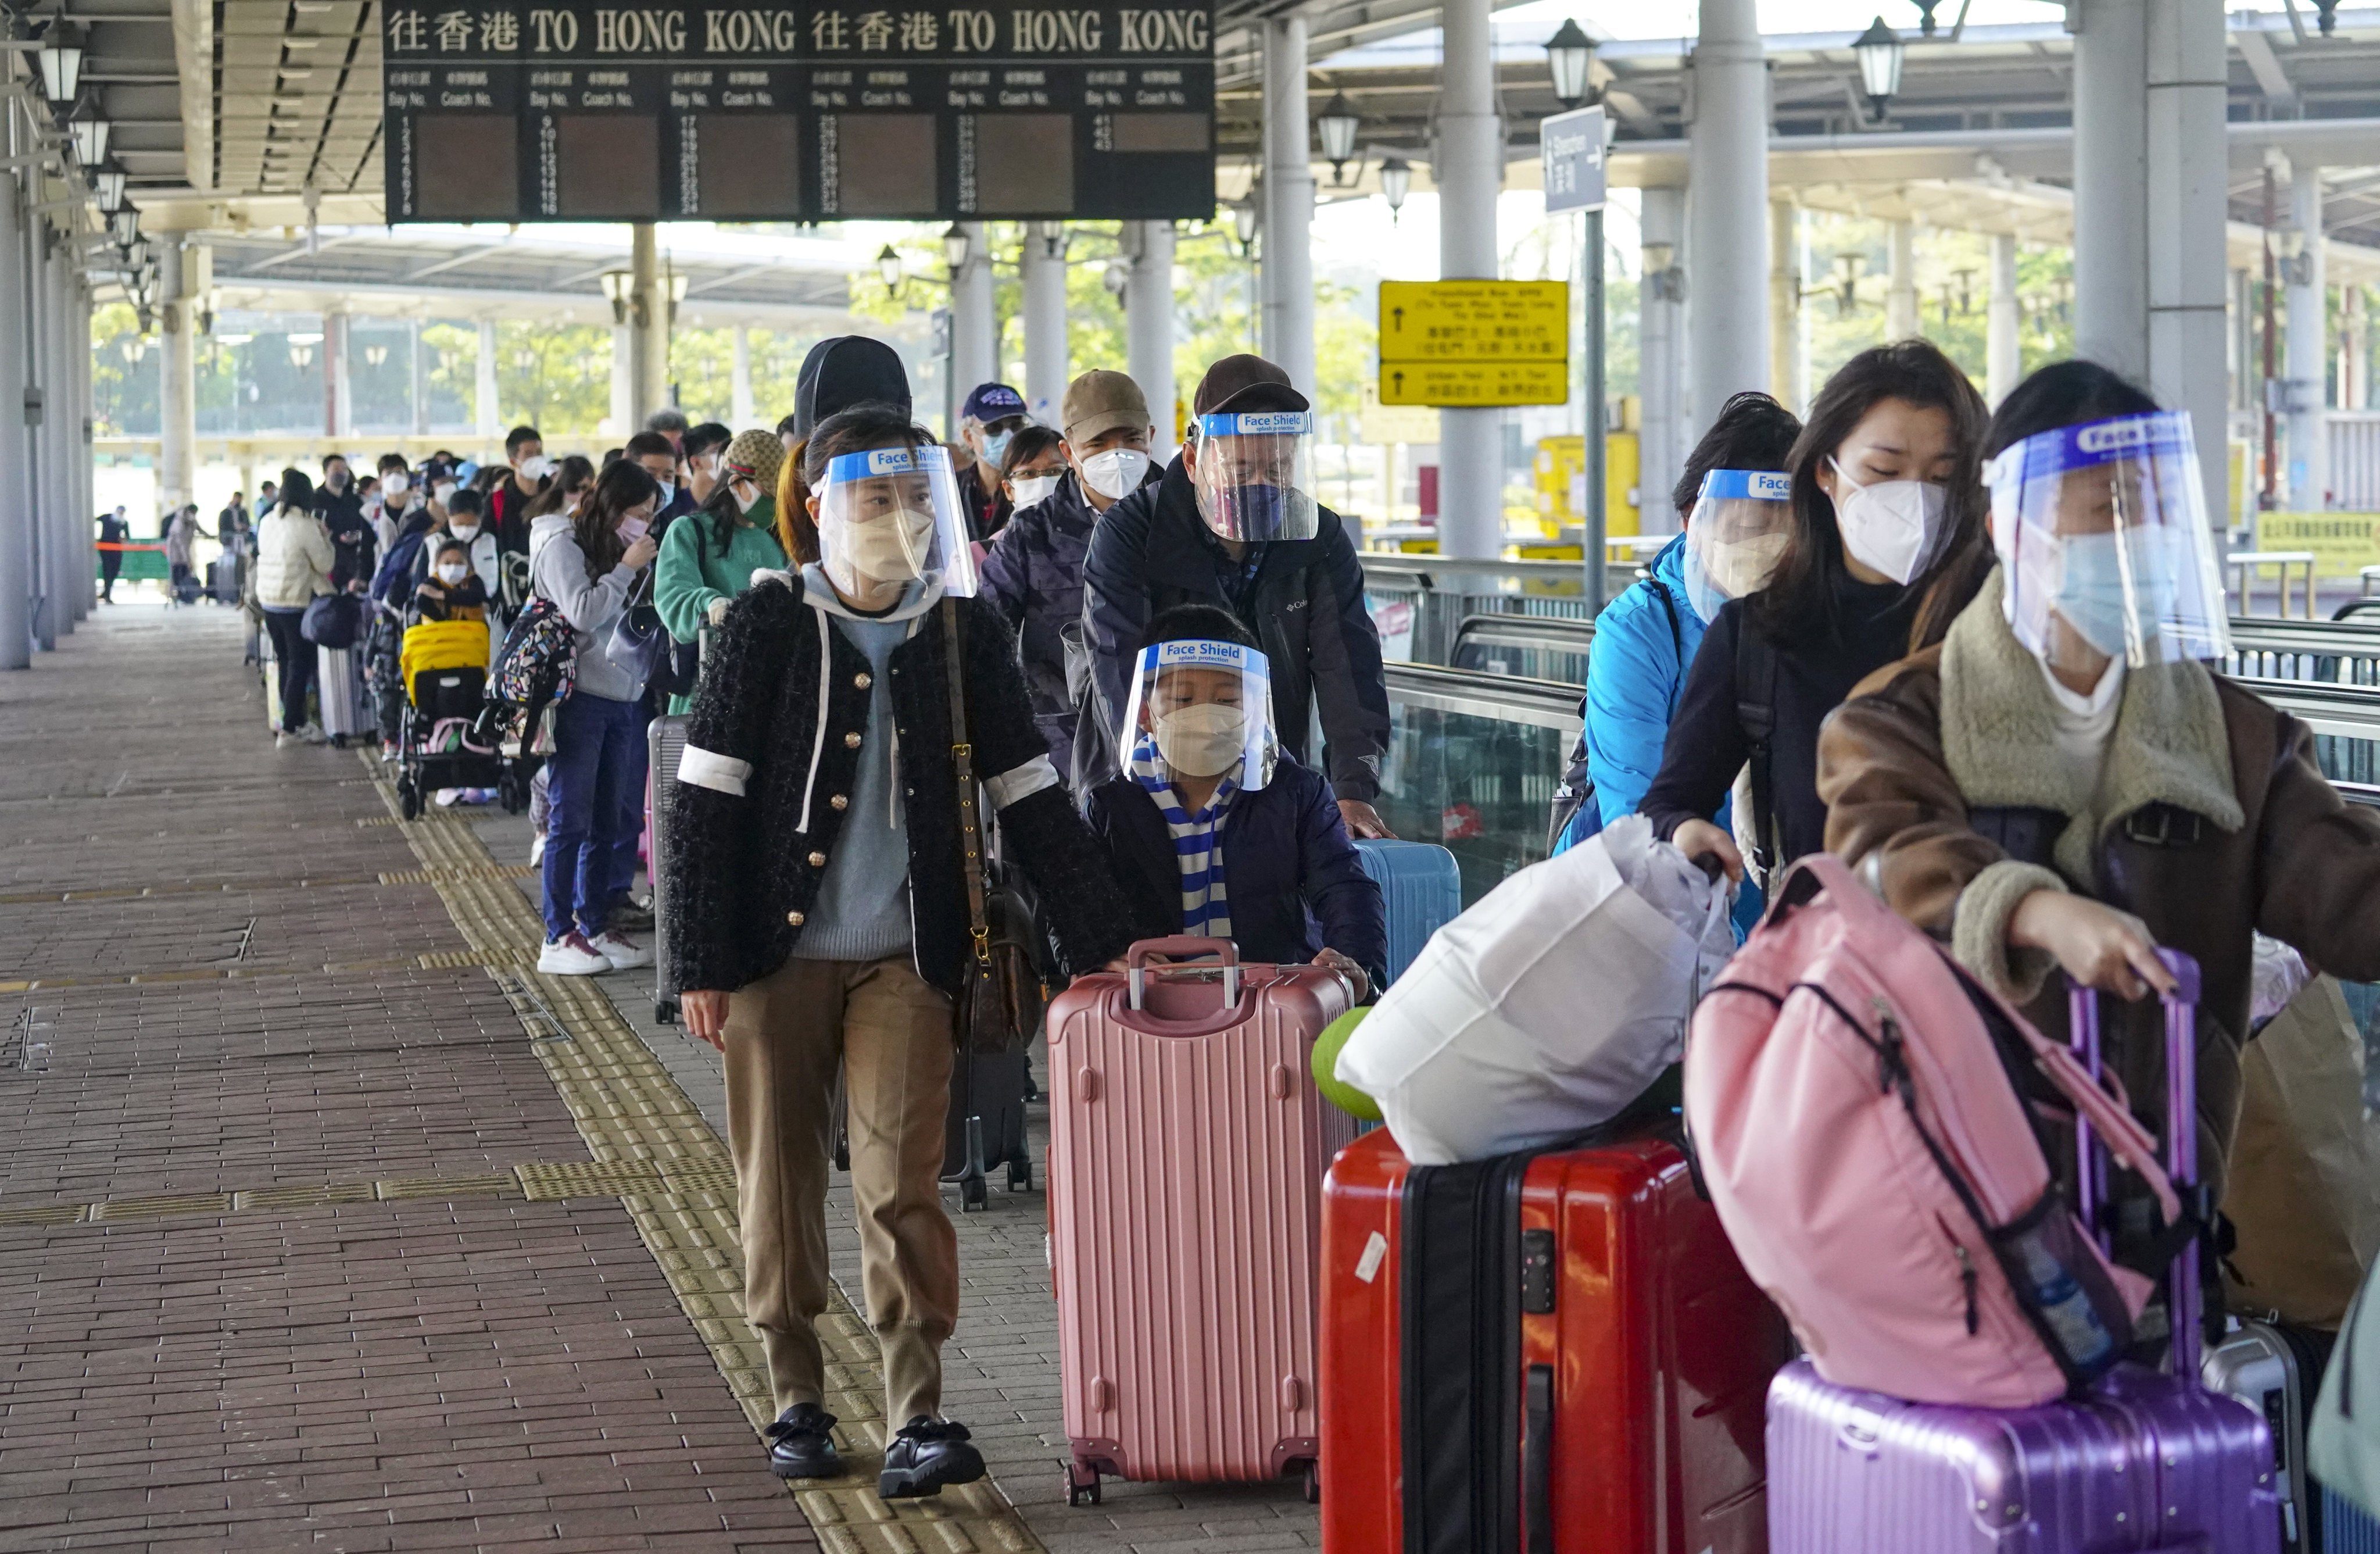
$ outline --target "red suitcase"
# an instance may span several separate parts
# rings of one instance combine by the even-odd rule
[[[1322,1100],[1309,1070],[1313,1041],[1350,1003],[1346,982],[1317,966],[1238,965],[1232,946],[1211,938],[1163,938],[1133,946],[1130,973],[1082,976],[1049,1009],[1051,1262],[1059,1305],[1069,1503],[1098,1499],[1100,1474],[1137,1480],[1257,1480],[1311,1467],[1317,1453],[1316,1318],[1321,1177],[1332,1152],[1354,1134],[1354,1120]],[[1141,969],[1148,954],[1220,955],[1223,963]]]
[[[1323,1218],[1322,1542],[1329,1554],[1753,1554],[1766,1548],[1763,1405],[1769,1380],[1787,1356],[1786,1325],[1741,1268],[1711,1206],[1697,1195],[1671,1124],[1658,1120],[1614,1131],[1590,1147],[1549,1150],[1451,1167],[1410,1169],[1385,1129],[1366,1134],[1338,1155],[1326,1180]]]

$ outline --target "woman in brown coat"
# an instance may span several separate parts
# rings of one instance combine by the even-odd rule
[[[2171,986],[2155,948],[2189,953],[2204,974],[2197,1069],[2201,1171],[2219,1197],[2240,1097],[2240,1052],[2249,1029],[2252,933],[2260,930],[2298,948],[2312,964],[2352,981],[2380,977],[2380,814],[2348,805],[2317,769],[2310,729],[2205,667],[2228,640],[2186,425],[2106,369],[2070,361],[2036,373],[2007,398],[1989,433],[1997,569],[1938,645],[1870,677],[1822,730],[1819,759],[1828,848],[1859,868],[1903,916],[1946,939],[1958,961],[2057,1040],[2067,1032],[2067,979],[2135,1001],[2102,1018],[2109,1058],[2138,1109],[2155,1120],[2163,1093],[2163,1026],[2148,992]],[[2150,1229],[2122,1220],[2127,1240]]]

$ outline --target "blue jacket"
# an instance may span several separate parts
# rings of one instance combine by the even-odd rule
[[[1283,753],[1267,787],[1235,796],[1220,829],[1220,843],[1233,936],[1245,961],[1305,964],[1326,945],[1363,965],[1375,988],[1385,986],[1386,931],[1384,900],[1346,834],[1331,787],[1320,775]],[[1086,808],[1091,829],[1106,849],[1134,912],[1134,938],[1164,936],[1183,932],[1179,864],[1172,838],[1154,799],[1129,776],[1111,778],[1091,790]]]
[[[1682,575],[1685,540],[1682,534],[1657,555],[1649,577],[1632,585],[1605,607],[1597,620],[1583,707],[1589,767],[1604,825],[1635,812],[1661,765],[1665,741],[1685,678],[1706,627],[1689,604]]]

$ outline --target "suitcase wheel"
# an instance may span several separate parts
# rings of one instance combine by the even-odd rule
[[[980,1210],[988,1208],[989,1197],[988,1179],[980,1175],[970,1175],[960,1181],[963,1212]]]
[[[516,771],[508,765],[501,775],[498,786],[500,802],[505,813],[518,814],[527,809],[528,794]],[[675,1017],[674,1006],[671,1014],[665,1017],[662,1022],[674,1022]]]
[[[657,1024],[673,1025],[678,1022],[679,1015],[678,1002],[674,998],[662,997],[655,1000],[655,1018]]]
[[[1010,1162],[1008,1168],[1008,1185],[1013,1192],[1030,1192],[1033,1186],[1033,1170],[1029,1159],[1020,1157]]]
[[[1318,1471],[1318,1463],[1309,1461],[1305,1464],[1302,1485],[1303,1498],[1307,1504],[1319,1504],[1321,1498],[1321,1488]]]
[[[1095,1506],[1100,1504],[1102,1499],[1100,1478],[1096,1469],[1086,1469],[1071,1462],[1066,1467],[1067,1501],[1071,1508],[1087,1502]]]
[[[836,1135],[833,1149],[833,1163],[836,1169],[847,1173],[850,1169],[850,1153],[847,1131],[839,1130]]]

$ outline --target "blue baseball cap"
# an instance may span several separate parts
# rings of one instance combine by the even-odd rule
[[[1026,415],[1027,408],[1023,397],[1014,388],[1004,384],[994,382],[978,385],[969,393],[961,410],[962,419],[970,419],[988,423],[1010,417]]]

